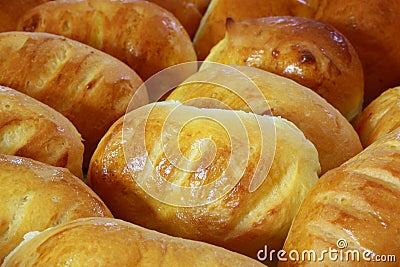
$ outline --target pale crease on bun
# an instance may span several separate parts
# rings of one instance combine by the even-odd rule
[[[208,107],[216,107],[253,112],[257,114],[271,114],[275,116],[280,116],[294,123],[317,148],[321,166],[322,174],[331,169],[337,167],[361,151],[362,146],[358,136],[351,124],[338,111],[324,99],[313,91],[287,78],[255,68],[243,66],[230,66],[213,63],[209,63],[208,67],[191,76],[173,91],[167,99],[179,101],[188,105]],[[225,104],[221,107],[217,102]]]
[[[204,109],[182,105],[174,100],[146,105],[129,113],[114,124],[99,144],[91,161],[88,173],[88,184],[105,202],[116,217],[152,229],[175,236],[202,241],[223,247],[256,258],[258,251],[266,245],[275,248],[281,248],[292,219],[304,197],[317,180],[320,169],[317,151],[314,146],[293,123],[279,117],[263,116],[237,111],[217,109]],[[254,192],[254,181],[259,186]]]
[[[68,169],[76,176],[83,179],[82,166],[84,147],[81,140],[81,136],[73,125],[67,118],[48,106],[30,97],[11,88],[0,86],[0,153],[4,154],[20,156],[29,158],[58,167],[64,167]]]
[[[196,61],[196,55],[190,37],[177,18],[171,13],[156,4],[146,1],[122,0],[118,1],[100,0],[89,0],[87,1],[51,1],[38,6],[26,12],[19,22],[18,30],[33,32],[46,32],[65,36],[86,44],[103,51],[115,57],[129,65],[132,69],[136,71],[144,81],[158,72],[168,67],[185,62]]]
[[[399,207],[400,195],[400,128],[397,129],[373,143],[362,152],[341,166],[323,175],[309,193],[303,203],[292,225],[284,246],[285,251],[297,250],[300,254],[304,251],[314,251],[319,262],[314,258],[295,261],[281,262],[279,266],[343,266],[399,266],[398,261],[400,257],[400,211]],[[323,251],[332,251],[331,255],[326,253],[324,258]]]
[[[201,267],[216,266],[226,267],[237,266],[266,266],[261,263],[245,256],[219,247],[204,243],[170,236],[135,225],[121,220],[110,218],[83,218],[49,229],[41,233],[33,233],[14,251],[6,259],[2,267],[21,266],[84,266],[92,267],[131,266],[197,266]]]
[[[108,129],[118,118],[124,114],[128,106],[137,107],[148,103],[148,98],[146,90],[137,90],[144,83],[135,72],[125,64],[113,57],[89,46],[61,36],[45,33],[10,32],[0,33],[0,85],[7,86],[26,94],[50,106],[68,118],[75,126],[82,136],[85,148],[84,157],[84,167],[88,165],[91,156],[98,142]]]
[[[70,173],[67,169],[55,167],[29,159],[21,157],[0,154],[0,241],[0,262],[22,241],[25,234],[32,231],[42,231],[50,227],[83,217],[113,217],[109,210],[100,198],[82,181]]]
[[[331,26],[312,19],[288,16],[272,16],[267,18],[250,19],[239,22],[228,20],[225,37],[211,51],[205,60],[224,64],[243,65],[263,69],[291,79],[315,91],[336,108],[350,121],[361,112],[364,94],[364,85],[363,68],[357,53],[347,38]],[[202,67],[207,66],[206,62]]]
[[[363,146],[366,147],[400,126],[400,87],[394,87],[396,88],[391,88],[385,91],[378,97],[371,102],[356,119],[353,123],[353,125],[360,137]]]

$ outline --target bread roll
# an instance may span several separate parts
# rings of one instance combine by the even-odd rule
[[[139,86],[143,83],[139,76],[126,65],[112,57],[95,49],[64,37],[43,33],[6,32],[0,34],[0,84],[13,88],[47,104],[67,117],[75,126],[82,135],[85,147],[84,162],[86,167],[98,142],[114,121],[124,114],[128,105],[134,96],[132,107],[148,103],[146,90],[138,90]]]
[[[0,262],[22,241],[25,234],[31,231],[42,231],[49,227],[64,223],[78,218],[89,217],[112,217],[111,213],[98,196],[79,179],[71,174],[67,169],[50,166],[33,160],[15,156],[0,155],[0,200]]]
[[[263,0],[249,0],[245,1],[229,0],[212,0],[206,12],[203,17],[198,30],[194,38],[194,44],[197,54],[199,60],[204,60],[210,51],[212,47],[218,43],[224,36],[226,19],[231,18],[236,21],[241,21],[246,19],[273,16],[282,16],[286,15],[308,17],[312,18],[318,7],[320,0],[271,0],[267,1]]]
[[[392,131],[400,126],[400,109],[399,105],[400,97],[400,87],[397,87],[386,90],[377,98],[370,103],[356,119],[353,124],[360,137],[363,146],[366,147],[388,133]]]
[[[400,77],[399,73],[400,65],[400,38],[398,38],[398,34],[400,27],[400,21],[397,14],[400,14],[400,1],[396,0],[322,0],[315,17],[316,19],[333,26],[346,36],[355,48],[363,65],[365,81],[365,95],[364,106],[368,105],[372,100],[379,96],[385,89],[400,85]]]
[[[305,250],[314,250],[319,258],[323,250],[335,249],[342,252],[335,254],[339,257],[340,253],[346,257],[346,252],[357,250],[360,256],[360,260],[330,261],[327,253],[324,261],[319,264],[326,266],[369,266],[377,266],[375,255],[394,255],[398,260],[400,256],[400,210],[398,204],[400,200],[400,177],[399,173],[400,163],[400,127],[372,144],[362,152],[338,168],[326,173],[311,190],[304,201],[294,221],[284,247],[285,252],[297,249],[300,253]],[[302,266],[313,263],[306,260],[299,262],[282,262],[282,266]],[[398,263],[387,261],[384,266],[398,266]]]
[[[81,136],[69,120],[48,106],[30,97],[10,88],[0,86],[0,153],[31,158],[55,166],[68,168],[75,175],[80,178],[83,178],[82,167],[82,163],[84,147],[81,141]]]
[[[171,93],[167,100],[177,100],[186,104],[207,107],[215,107],[217,101],[225,104],[225,108],[261,114],[271,113],[276,116],[282,116],[295,124],[315,146],[318,150],[322,173],[338,166],[361,151],[362,147],[358,136],[350,123],[334,108],[321,97],[311,90],[298,84],[292,80],[255,68],[240,66],[230,66],[214,64],[191,76],[180,86]]]
[[[11,0],[13,1],[2,0],[0,3],[0,32],[13,31],[17,30],[18,19],[27,11],[36,6],[51,0]]]
[[[136,71],[144,80],[165,68],[181,63],[196,60],[196,55],[190,38],[181,24],[171,13],[155,4],[145,1],[114,1],[100,0],[78,1],[72,0],[68,1],[52,1],[36,7],[29,11],[21,18],[18,29],[26,31],[47,32],[62,35],[90,45],[115,57],[126,63]]]
[[[349,121],[361,112],[363,100],[364,84],[363,69],[357,54],[350,42],[334,28],[318,21],[306,18],[285,16],[270,17],[246,20],[238,23],[228,19],[225,38],[215,46],[205,60],[224,64],[245,65],[260,68],[294,80],[299,83],[315,91],[341,112]]]
[[[275,248],[281,247],[292,219],[305,195],[318,178],[320,168],[316,149],[293,124],[281,118],[266,116],[258,116],[240,111],[232,111],[191,107],[169,101],[153,103],[132,111],[115,123],[101,141],[91,161],[88,173],[88,184],[99,194],[116,217],[139,225],[175,236],[211,243],[256,258],[258,250],[262,249],[265,244]]]
[[[222,266],[228,267],[233,266],[266,266],[256,261],[239,254],[214,246],[205,243],[173,237],[143,228],[124,221],[111,218],[84,218],[49,229],[41,233],[31,233],[26,239],[5,261],[4,266],[59,266],[67,264],[71,266],[88,266],[98,267],[121,266]]]

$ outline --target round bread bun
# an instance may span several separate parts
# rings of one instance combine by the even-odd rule
[[[322,0],[315,17],[315,19],[331,25],[337,29],[346,36],[355,48],[363,65],[365,82],[365,91],[364,106],[368,105],[371,101],[378,97],[385,89],[400,85],[400,77],[399,73],[400,65],[400,39],[398,35],[400,27],[400,21],[397,16],[400,12],[400,1],[396,0]]]
[[[81,134],[85,148],[84,157],[84,166],[87,167],[91,156],[98,142],[112,124],[124,114],[129,104],[135,95],[133,107],[137,107],[148,103],[148,98],[146,90],[137,90],[144,83],[135,72],[125,64],[111,56],[91,47],[65,37],[44,33],[10,32],[0,33],[0,84],[12,88],[28,95],[52,107],[70,120]]]
[[[288,15],[295,16],[308,17],[312,18],[318,7],[320,0],[308,0],[304,1],[292,0],[271,0],[267,1],[263,0],[248,0],[244,1],[230,0],[212,0],[209,5],[207,10],[202,19],[193,41],[197,54],[198,60],[204,60],[207,56],[213,46],[223,39],[225,31],[225,24],[228,18],[230,18],[236,21],[241,21],[246,19],[273,16],[283,16]]]
[[[4,155],[0,155],[0,236],[1,240],[0,245],[0,262],[22,241],[25,234],[32,231],[42,231],[50,227],[76,219],[86,217],[112,217],[111,213],[99,197],[87,186],[79,179],[71,174],[67,169],[55,167],[29,159],[15,156]]]
[[[34,32],[46,32],[65,36],[91,46],[107,53],[126,63],[145,80],[165,68],[184,62],[196,61],[196,54],[190,37],[177,18],[165,9],[153,3],[147,1],[123,0],[119,1],[97,0],[89,0],[87,1],[53,1],[42,4],[26,12],[19,22],[18,30]]]
[[[105,202],[116,217],[152,229],[175,236],[207,242],[235,251],[253,258],[257,258],[257,252],[266,245],[272,248],[278,248],[282,246],[293,217],[307,192],[318,179],[319,165],[317,151],[313,145],[295,125],[284,119],[270,116],[261,116],[241,111],[214,109],[204,109],[182,105],[174,101],[152,103],[132,111],[115,123],[101,141],[91,161],[88,173],[88,184]]]
[[[271,114],[275,116],[280,116],[294,123],[317,148],[322,171],[321,174],[340,165],[361,151],[362,146],[358,136],[350,123],[333,107],[324,99],[313,91],[287,78],[255,68],[242,66],[228,66],[214,63],[191,76],[172,92],[167,99],[179,101],[185,104],[213,108],[217,104],[215,100],[225,104],[225,108],[261,114]]]
[[[28,96],[10,88],[0,86],[0,154],[4,154],[20,156],[30,158],[55,166],[68,168],[73,174],[82,179],[83,178],[82,165],[84,147],[82,143],[80,135],[72,123],[62,115],[48,106]]]
[[[364,86],[363,68],[355,50],[349,41],[333,27],[312,19],[287,16],[276,16],[271,17],[246,20],[238,23],[228,19],[225,38],[215,46],[205,60],[224,64],[245,65],[262,69],[291,79],[313,90],[323,97],[336,108],[350,121],[361,112],[363,102]],[[206,63],[202,66],[207,67]]]
[[[396,88],[391,88],[385,91],[378,97],[371,102],[356,119],[353,124],[360,137],[363,146],[366,147],[381,138],[388,133],[394,130],[400,126],[400,108],[399,104],[400,100],[400,87],[394,87]]]
[[[52,228],[43,232],[30,234],[20,246],[8,256],[3,266],[62,266],[66,265],[71,266],[105,267],[114,266],[223,266],[266,266],[261,263],[247,257],[210,244],[173,237],[140,227],[124,221],[111,218],[83,218]]]

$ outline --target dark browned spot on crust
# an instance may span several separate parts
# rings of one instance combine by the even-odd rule
[[[301,50],[300,52],[299,50],[300,56],[300,63],[315,63],[316,61],[315,57],[312,53],[311,51],[307,50]]]
[[[276,49],[273,49],[272,52],[273,59],[274,57],[275,59],[280,55],[280,51]]]
[[[23,30],[27,32],[34,32],[37,28],[39,24],[40,19],[40,15],[38,14],[36,14],[32,16],[31,21],[31,22],[23,26]]]

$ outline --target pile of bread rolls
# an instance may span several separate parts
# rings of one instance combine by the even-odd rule
[[[400,2],[393,0],[163,0],[59,0],[53,1],[18,0],[0,5],[0,130],[0,266],[315,266],[362,266],[379,263],[397,267],[400,260],[400,165],[398,161],[400,142],[400,41],[398,37]],[[329,257],[332,250],[342,257]]]

